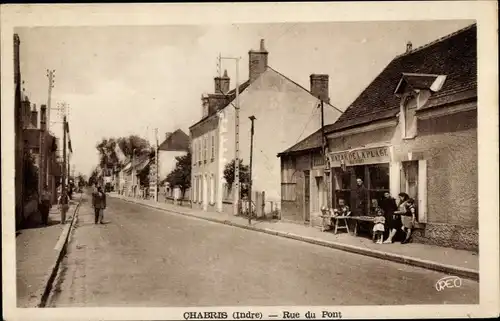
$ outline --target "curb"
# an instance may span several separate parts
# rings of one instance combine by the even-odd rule
[[[264,228],[260,228],[232,222],[228,220],[205,217],[173,210],[169,210],[152,204],[146,204],[115,196],[110,196],[130,203],[168,212],[175,213],[185,216],[204,220],[240,228],[268,234],[285,238],[291,239],[344,251],[403,264],[423,268],[430,270],[441,272],[477,281],[479,281],[479,271],[430,261],[397,254],[389,253],[381,251],[364,248],[356,246],[332,242],[285,232]]]
[[[64,229],[61,235],[64,235],[64,241],[62,246],[60,250],[55,263],[52,269],[49,277],[46,283],[45,288],[39,302],[36,307],[41,308],[45,307],[51,291],[53,283],[57,275],[58,270],[60,264],[66,253],[67,246],[69,238],[70,233],[76,219],[81,203],[83,197],[83,193],[82,193],[75,208],[71,222]]]

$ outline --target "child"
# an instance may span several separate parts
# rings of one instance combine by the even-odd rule
[[[407,212],[402,217],[403,229],[406,230],[406,235],[405,240],[401,242],[404,244],[409,243],[411,240],[411,232],[416,220],[416,210],[415,203],[414,199],[410,198],[407,202],[406,209],[407,207]]]
[[[349,206],[346,205],[344,199],[339,199],[337,208],[333,210],[333,216],[349,216],[351,212],[350,211]]]
[[[383,236],[385,229],[385,220],[384,211],[380,208],[377,209],[376,217],[374,218],[373,237],[373,241],[377,243],[378,244],[382,244],[383,242]]]

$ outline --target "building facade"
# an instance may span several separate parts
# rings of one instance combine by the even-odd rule
[[[333,123],[342,112],[329,104],[328,75],[311,75],[311,90],[305,89],[268,65],[268,53],[264,47],[263,39],[259,51],[250,50],[249,55],[249,79],[239,86],[239,157],[245,165],[249,165],[250,155],[250,116],[255,116],[253,144],[252,190],[256,192],[265,192],[267,206],[279,206],[281,198],[280,173],[280,162],[275,156],[277,152],[318,130],[321,126],[321,116],[320,99],[324,100],[324,118],[326,123]],[[202,97],[203,115],[202,119],[190,128],[192,143],[193,166],[192,173],[192,199],[199,208],[232,212],[233,187],[228,185],[224,178],[224,167],[235,158],[235,90],[230,90],[229,78],[226,73],[221,77],[215,78],[215,93]]]
[[[477,122],[477,77],[476,26],[473,25],[420,48],[412,49],[409,43],[406,53],[395,58],[361,94],[335,123],[325,129],[329,151],[327,159],[331,174],[329,184],[332,192],[327,196],[335,207],[340,197],[352,204],[357,178],[361,178],[367,190],[367,210],[372,199],[381,199],[385,191],[395,197],[403,191],[416,200],[418,212],[418,225],[414,235],[414,241],[471,250],[478,250],[478,233]],[[298,162],[300,158],[282,154],[283,171]],[[311,187],[315,180],[309,178]]]

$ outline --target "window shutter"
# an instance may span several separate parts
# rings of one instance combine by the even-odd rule
[[[393,197],[397,198],[397,196],[400,192],[401,172],[401,162],[392,162],[390,163],[389,172],[390,188],[390,192]]]
[[[418,203],[419,203],[417,208],[418,212],[418,221],[421,223],[427,223],[427,160],[419,160],[418,163]]]

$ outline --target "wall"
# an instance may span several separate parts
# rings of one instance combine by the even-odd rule
[[[249,165],[250,145],[250,129],[251,123],[248,117],[252,115],[256,116],[253,155],[253,190],[266,192],[266,200],[280,203],[281,197],[280,160],[277,156],[278,153],[290,147],[319,129],[321,124],[320,109],[318,105],[318,100],[305,90],[272,70],[269,69],[253,83],[240,95],[240,156],[243,160],[245,165]],[[224,165],[234,158],[235,153],[234,132],[234,108],[230,106],[224,109],[224,116],[227,120],[227,132],[224,136],[224,144],[226,148],[223,159]],[[325,124],[332,123],[338,118],[339,112],[330,107],[325,107]]]
[[[179,151],[164,151],[160,150],[159,153],[159,175],[160,181],[166,178],[169,173],[174,170],[175,167],[177,162],[175,158],[176,157],[182,156],[187,154],[187,152]]]

